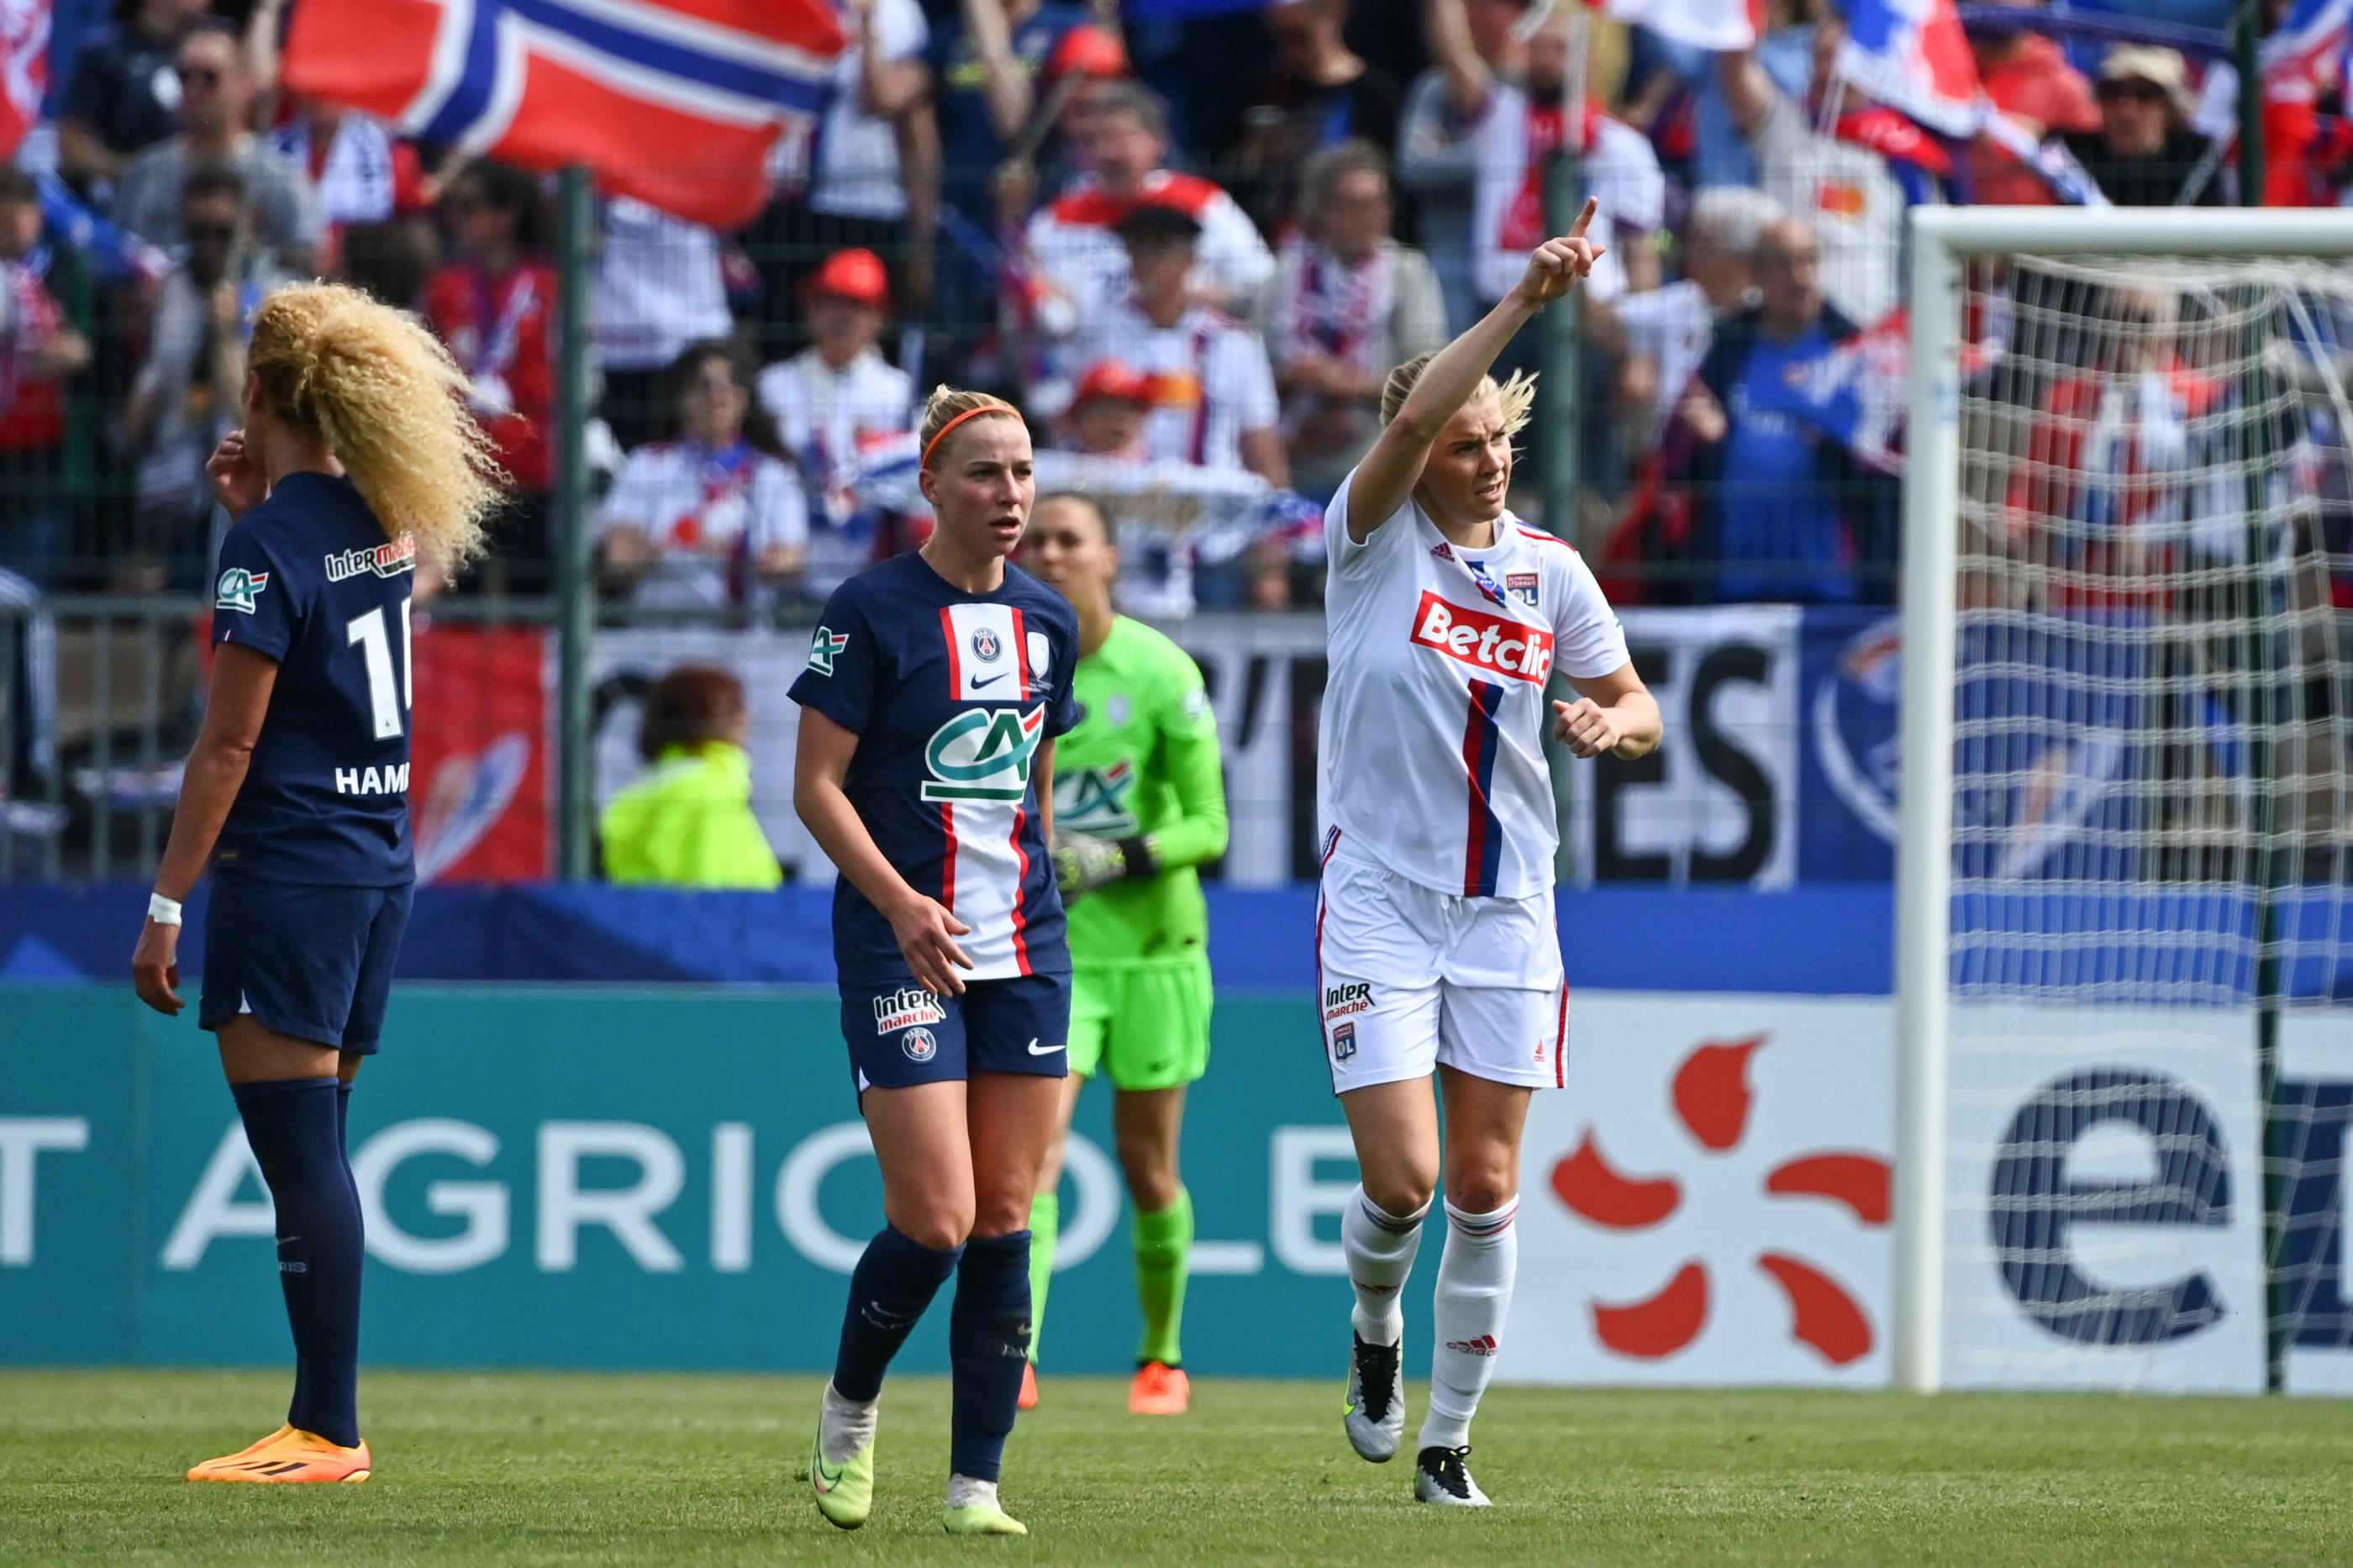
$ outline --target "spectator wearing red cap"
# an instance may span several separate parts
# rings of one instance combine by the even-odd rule
[[[769,354],[782,354],[792,341],[788,314],[821,258],[849,247],[873,251],[891,268],[912,309],[920,312],[930,301],[938,189],[938,130],[924,59],[932,31],[918,0],[845,0],[850,22],[849,47],[834,61],[828,97],[813,138],[779,140],[778,198],[746,239],[761,270],[765,305],[761,347]]]
[[[1191,296],[1187,283],[1196,266],[1201,224],[1182,207],[1146,203],[1123,216],[1117,233],[1131,263],[1125,286],[1109,293],[1087,314],[1077,335],[1077,363],[1118,358],[1150,377],[1153,408],[1145,437],[1149,457],[1217,468],[1245,468],[1280,488],[1290,478],[1271,373],[1262,342],[1248,327]]]
[[[1064,419],[1074,452],[1128,463],[1149,460],[1144,436],[1153,400],[1151,380],[1118,360],[1109,358],[1089,366],[1080,378]]]
[[[1063,490],[1083,493],[1117,516],[1122,547],[1115,596],[1127,613],[1160,619],[1180,618],[1195,613],[1197,542],[1205,527],[1214,531],[1264,498],[1268,486],[1258,476],[1240,468],[1211,468],[1176,459],[1155,458],[1147,435],[1162,389],[1160,378],[1139,371],[1114,358],[1092,363],[1079,378],[1071,403],[1060,421],[1065,447],[1036,452],[1036,478],[1041,495]]]
[[[803,492],[788,467],[776,456],[774,435],[753,404],[750,367],[738,350],[724,342],[692,344],[672,368],[677,439],[640,447],[630,458],[598,516],[607,584],[627,591],[637,605],[665,608],[757,605],[772,599],[781,583],[802,570],[807,531]]]
[[[1196,269],[1188,283],[1193,298],[1223,309],[1246,314],[1274,274],[1273,258],[1254,224],[1228,193],[1212,182],[1164,167],[1170,145],[1166,110],[1158,98],[1138,84],[1121,81],[1097,91],[1087,121],[1090,171],[1071,191],[1035,214],[1027,229],[1028,250],[1059,302],[1040,311],[1041,323],[1050,337],[1063,335],[1093,303],[1115,290],[1127,270],[1125,253],[1114,231],[1124,218],[1147,205],[1181,211],[1192,219],[1198,232]]]
[[[885,362],[876,347],[891,305],[885,266],[871,249],[836,251],[811,278],[806,290],[809,348],[761,372],[757,384],[759,403],[775,421],[781,443],[799,466],[811,524],[804,587],[810,595],[823,597],[872,561],[884,519],[856,489],[863,458],[911,428],[913,386],[907,374]]]

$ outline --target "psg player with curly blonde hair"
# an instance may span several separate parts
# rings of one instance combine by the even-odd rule
[[[182,1011],[176,949],[184,901],[212,863],[199,1024],[216,1034],[223,1068],[275,1205],[281,1286],[296,1350],[296,1386],[285,1426],[248,1448],[195,1467],[192,1481],[365,1481],[373,1467],[355,1409],[363,1220],[344,1148],[347,1098],[362,1058],[376,1051],[415,876],[408,815],[410,591],[420,555],[452,574],[479,551],[498,472],[462,398],[465,378],[438,342],[409,318],[341,285],[285,288],[261,302],[253,323],[241,429],[225,438],[206,467],[216,495],[234,521],[221,546],[209,697],[132,967],[138,995],[166,1015]]]

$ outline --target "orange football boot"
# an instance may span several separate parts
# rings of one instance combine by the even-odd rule
[[[1156,1361],[1148,1363],[1137,1372],[1133,1383],[1128,1405],[1131,1413],[1157,1415],[1186,1414],[1189,1401],[1189,1380],[1181,1369]]]
[[[1035,1408],[1039,1402],[1039,1388],[1035,1363],[1025,1363],[1022,1383],[1017,1403],[1018,1409],[1026,1410]]]
[[[287,1426],[238,1453],[204,1462],[186,1473],[190,1481],[271,1482],[365,1482],[372,1473],[372,1458],[366,1443],[345,1448],[311,1433]]]

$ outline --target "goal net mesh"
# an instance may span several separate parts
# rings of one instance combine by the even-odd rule
[[[2353,270],[2314,259],[2012,256],[1963,263],[1950,1073],[1947,1376],[1960,1384],[2081,1380],[2086,1346],[2108,1351],[2118,1385],[2230,1385],[2263,1373],[2266,1330],[2293,1339],[2302,1300],[2334,1294],[2340,1202],[2289,1203],[2299,1183],[2335,1186],[2344,1114],[2295,1103],[2302,1079],[2268,1073],[2261,1005],[2325,1009],[2353,982],[2346,939],[2348,689],[2340,628],[2353,525]],[[2220,1360],[2180,1350],[2201,1335]],[[2264,1226],[2267,1194],[2286,1223]]]

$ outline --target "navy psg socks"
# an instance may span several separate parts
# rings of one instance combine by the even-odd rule
[[[357,1446],[356,1373],[364,1238],[361,1210],[343,1155],[339,1128],[340,1084],[334,1077],[232,1085],[248,1141],[275,1203],[280,1281],[296,1351],[297,1373],[289,1424],[343,1447]]]
[[[1004,1443],[1013,1427],[1031,1331],[1029,1259],[1031,1234],[1026,1229],[1000,1237],[971,1239],[964,1249],[951,1319],[950,1349],[953,1374],[951,1473],[992,1483],[999,1479]]]
[[[877,1399],[885,1371],[943,1283],[955,1268],[963,1249],[934,1251],[922,1246],[888,1224],[873,1237],[853,1270],[833,1381],[834,1391],[844,1399],[862,1404]]]

